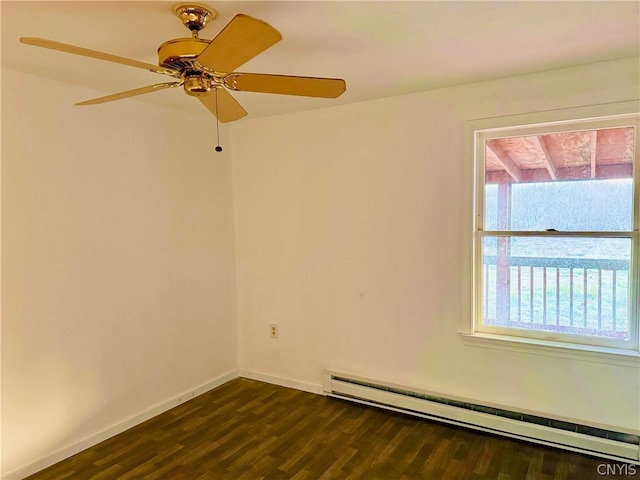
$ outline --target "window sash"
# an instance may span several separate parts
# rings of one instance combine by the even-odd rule
[[[634,139],[633,184],[633,231],[637,232],[640,226],[640,187],[639,182],[640,156],[639,145],[640,125],[640,115],[636,113],[610,116],[602,118],[567,121],[551,122],[540,125],[525,125],[487,129],[475,132],[474,145],[476,163],[475,167],[476,187],[475,209],[476,213],[474,231],[480,231],[484,230],[484,213],[485,161],[485,145],[488,140],[516,137],[553,134],[589,130],[595,130],[626,127],[633,127],[635,131]]]
[[[477,231],[476,236],[476,263],[475,267],[476,275],[476,296],[475,331],[482,333],[488,333],[535,339],[613,348],[637,350],[638,346],[638,280],[638,257],[637,253],[640,247],[640,235],[636,232],[533,232],[529,231],[515,232],[493,231],[489,232]],[[524,328],[526,322],[522,323],[523,328],[515,328],[499,325],[488,325],[485,321],[485,306],[486,282],[483,246],[485,238],[529,238],[534,237],[561,238],[565,237],[591,239],[624,238],[631,240],[631,257],[629,261],[629,268],[628,291],[626,302],[628,306],[628,316],[627,325],[629,333],[627,339],[608,338],[603,336],[583,335],[572,333],[563,333],[558,331],[528,328]],[[538,324],[543,325],[539,321],[535,322],[531,318],[530,323],[531,327]],[[587,306],[583,305],[583,315],[587,315]],[[533,301],[533,291],[529,291],[530,301]],[[543,286],[543,294],[546,299],[547,292]],[[535,308],[527,302],[527,308]],[[569,283],[574,283],[572,277]],[[553,269],[558,267],[546,266]],[[555,281],[550,277],[549,282]],[[539,287],[538,280],[535,285]],[[533,270],[529,273],[533,276]],[[572,296],[570,302],[574,301]]]
[[[474,228],[475,232],[474,247],[474,313],[473,328],[475,332],[495,334],[531,339],[550,340],[564,343],[639,350],[640,278],[640,240],[638,232],[640,221],[640,154],[638,150],[640,130],[640,116],[636,114],[625,114],[602,118],[570,121],[552,122],[539,125],[529,125],[489,129],[475,131],[474,144],[476,164],[475,171],[476,187]],[[631,127],[635,128],[634,143],[634,156],[632,168],[633,198],[633,231],[572,231],[513,231],[509,230],[491,231],[484,231],[485,179],[485,143],[491,139],[551,134],[622,127]],[[484,321],[484,271],[482,245],[485,238],[498,237],[565,237],[588,238],[631,238],[631,255],[629,267],[629,336],[626,340],[514,328],[486,325]]]

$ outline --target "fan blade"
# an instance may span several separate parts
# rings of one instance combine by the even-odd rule
[[[236,101],[234,97],[223,88],[217,88],[217,102],[218,120],[223,123],[237,120],[247,115],[246,110]],[[203,95],[196,97],[216,116],[216,91],[211,91],[207,95]]]
[[[78,106],[99,104],[130,97],[153,92],[169,88],[173,88],[182,85],[182,82],[170,82],[166,83],[162,83],[113,94],[77,103]]]
[[[237,14],[196,58],[197,63],[206,69],[219,73],[229,73],[235,69],[282,39],[281,34],[269,24],[261,20],[242,14]]]
[[[232,90],[293,95],[328,98],[335,98],[341,95],[346,89],[346,82],[341,79],[262,74],[246,73],[233,73],[226,76],[223,83]]]
[[[36,46],[88,57],[112,62],[122,64],[176,77],[181,76],[178,71],[139,61],[130,59],[123,57],[76,46],[45,39],[32,37],[21,37],[20,42],[24,44]]]

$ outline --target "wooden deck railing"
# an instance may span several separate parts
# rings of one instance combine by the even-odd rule
[[[507,256],[500,258],[496,256],[484,256],[484,313],[485,323],[495,325],[622,338],[628,335],[628,323],[629,307],[628,303],[629,261],[625,260],[582,258],[556,258]]]

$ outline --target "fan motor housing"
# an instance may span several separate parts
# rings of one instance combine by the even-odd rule
[[[159,65],[163,67],[170,68],[181,71],[194,68],[194,64],[195,58],[209,45],[210,40],[195,38],[180,38],[167,41],[160,45],[158,51]]]

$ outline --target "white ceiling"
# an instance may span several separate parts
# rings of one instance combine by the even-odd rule
[[[640,1],[554,1],[544,2],[512,1],[320,1],[232,1],[210,3],[220,16],[201,32],[201,38],[212,38],[236,13],[243,13],[265,20],[281,32],[283,40],[242,66],[239,71],[345,78],[347,92],[335,100],[240,92],[233,93],[252,118],[391,96],[459,84],[632,56],[640,55]],[[151,63],[157,63],[156,50],[161,43],[169,39],[189,36],[189,32],[172,13],[171,8],[176,2],[138,1],[15,2],[1,1],[2,66],[94,89],[107,94],[172,80],[168,77],[135,68],[20,44],[19,36],[42,37]],[[81,108],[126,108],[139,101],[188,110],[204,117],[211,114],[199,103],[176,88],[104,105]],[[86,100],[83,93],[77,101]]]

